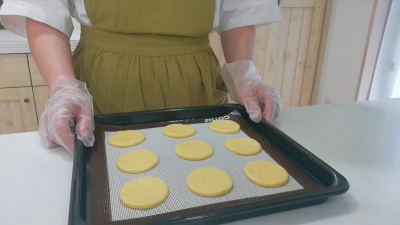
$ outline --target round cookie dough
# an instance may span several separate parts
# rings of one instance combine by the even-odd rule
[[[218,120],[211,122],[209,125],[209,129],[217,133],[226,134],[232,134],[236,133],[240,131],[240,125],[237,123],[233,121],[229,120]]]
[[[164,202],[167,198],[169,194],[168,187],[164,181],[158,178],[154,177],[143,177],[129,182],[122,187],[120,191],[120,200],[125,206],[136,209],[149,209],[154,207]]]
[[[164,135],[168,137],[175,138],[186,138],[194,135],[196,132],[195,128],[193,126],[182,124],[171,124],[164,127],[163,132]]]
[[[194,161],[207,159],[213,155],[213,149],[211,145],[203,141],[195,140],[187,140],[189,141],[185,141],[178,143],[175,147],[175,152],[180,158]]]
[[[136,149],[138,150],[133,150],[125,153],[123,154],[117,159],[116,164],[117,167],[120,171],[131,174],[135,174],[145,172],[151,169],[158,164],[158,157],[156,154],[149,150],[145,149]]]
[[[141,143],[145,140],[145,135],[142,133],[138,131],[132,130],[128,130],[126,131],[119,131],[112,135],[111,136],[108,141],[109,141],[109,144],[115,147],[122,148],[129,147],[137,145]]]
[[[194,193],[201,196],[208,197],[215,197],[223,195],[227,193],[231,190],[233,184],[231,179],[229,175],[224,171],[220,169],[213,167],[203,167],[205,168],[200,168],[193,171],[188,175],[187,180],[187,185],[190,190]]]
[[[267,187],[277,187],[285,185],[289,181],[289,176],[284,168],[277,164],[265,161],[259,160],[260,161],[255,161],[247,163],[244,169],[245,174],[249,180],[256,184],[260,186]]]
[[[230,138],[225,141],[225,146],[227,150],[236,154],[240,155],[244,155],[246,156],[258,154],[261,150],[261,145],[255,140],[251,138],[247,137],[236,137],[234,138]]]

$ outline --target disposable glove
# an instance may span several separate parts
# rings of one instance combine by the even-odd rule
[[[45,147],[50,148],[59,145],[63,146],[72,153],[74,149],[74,137],[76,132],[78,138],[88,147],[92,146],[94,142],[94,137],[93,133],[94,129],[92,96],[90,94],[84,83],[74,78],[65,76],[60,76],[52,83],[50,89],[51,95],[46,104],[45,109],[40,118],[39,125],[39,135],[42,143]]]
[[[245,60],[226,64],[225,64],[222,70],[222,77],[225,83],[229,93],[232,99],[245,107],[247,112],[252,120],[258,123],[263,118],[268,121],[278,117],[281,107],[281,100],[278,92],[271,86],[262,81],[256,67],[251,60]]]

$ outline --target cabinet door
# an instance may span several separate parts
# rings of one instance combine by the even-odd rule
[[[45,108],[45,104],[46,104],[48,99],[50,95],[49,90],[47,86],[42,86],[40,87],[33,87],[34,96],[35,100],[36,107],[36,111],[38,122],[40,118]]]
[[[33,95],[31,86],[26,88],[12,88],[0,89],[0,134],[16,133],[19,132],[36,131],[38,127]]]

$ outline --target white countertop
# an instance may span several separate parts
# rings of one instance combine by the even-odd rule
[[[30,51],[27,39],[14,34],[7,30],[0,30],[0,54],[13,54],[26,53],[30,53]],[[74,31],[70,39],[71,49],[71,51],[74,51],[79,41],[80,37],[80,30],[74,30]]]
[[[230,224],[326,224],[339,225],[348,224],[399,224],[400,218],[399,204],[400,196],[400,99],[294,108],[282,110],[280,117],[273,123],[280,129],[346,177],[350,183],[350,190],[343,195],[332,197],[326,202],[319,205],[259,217],[235,222]],[[60,147],[48,150],[41,147],[36,132],[18,134],[0,135],[0,224],[20,225],[24,224],[35,225],[67,225],[68,216],[72,167],[72,156],[65,150]]]

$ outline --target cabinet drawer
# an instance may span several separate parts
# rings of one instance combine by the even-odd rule
[[[0,55],[0,88],[14,87],[18,87],[31,86],[27,58],[25,54],[14,54],[10,55]]]
[[[37,67],[31,54],[28,54],[28,60],[31,77],[32,81],[32,85],[35,86],[41,86],[46,85]]]

